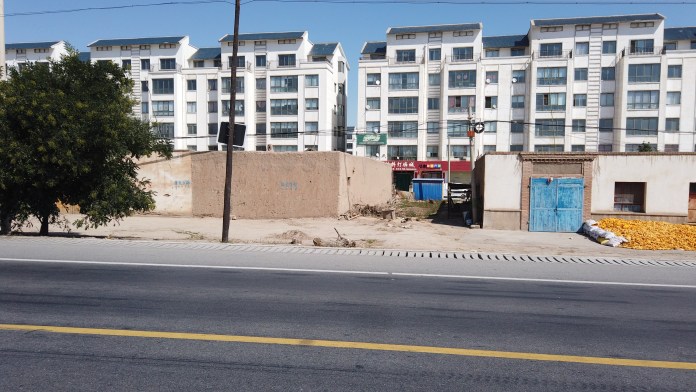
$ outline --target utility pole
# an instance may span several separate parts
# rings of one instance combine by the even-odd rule
[[[6,58],[5,51],[6,53],[5,44],[5,21],[4,0],[0,0],[0,79],[6,79]]]
[[[223,226],[221,242],[227,243],[229,239],[229,233],[231,213],[231,197],[232,185],[233,163],[234,137],[235,119],[236,81],[238,52],[239,40],[238,41],[239,30],[240,0],[235,0],[235,13],[233,39],[233,54],[229,65],[231,74],[230,83],[230,102],[229,115],[228,136],[226,158],[225,187],[224,192]]]
[[[476,224],[477,220],[477,211],[476,190],[476,186],[474,177],[475,157],[474,159],[475,145],[475,137],[476,133],[474,130],[474,121],[472,113],[472,109],[469,105],[468,110],[468,115],[469,127],[467,133],[468,138],[469,136],[470,165],[471,173],[470,178],[471,200],[471,204],[472,224]]]

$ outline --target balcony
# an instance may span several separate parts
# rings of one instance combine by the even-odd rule
[[[622,57],[629,56],[658,56],[666,53],[668,51],[661,47],[627,47],[622,50]]]
[[[569,59],[573,57],[573,50],[560,50],[562,51],[554,50],[549,50],[545,51],[532,52],[532,58],[537,60],[541,59],[542,60],[546,59],[551,60],[565,59]]]
[[[418,57],[410,58],[403,58],[389,57],[388,60],[389,65],[414,65],[423,64],[424,62],[424,57],[420,56],[416,56]]]
[[[470,55],[461,55],[457,56],[449,55],[445,56],[445,60],[450,63],[464,63],[475,62],[480,61],[481,57],[480,53],[474,53]]]

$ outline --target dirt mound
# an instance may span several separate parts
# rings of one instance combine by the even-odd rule
[[[312,238],[305,233],[301,231],[297,230],[290,230],[281,234],[272,236],[272,237],[280,239],[293,240],[299,241],[300,242],[306,240],[308,240]]]

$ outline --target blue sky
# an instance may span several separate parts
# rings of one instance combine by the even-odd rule
[[[349,125],[355,125],[357,74],[359,53],[364,41],[384,40],[387,27],[472,22],[483,22],[485,35],[525,34],[529,27],[529,19],[544,18],[660,12],[667,18],[666,27],[696,25],[693,17],[696,5],[667,5],[656,1],[649,5],[461,5],[432,4],[428,5],[396,4],[337,4],[252,2],[242,6],[240,32],[297,31],[308,30],[311,42],[339,41],[343,45],[351,67],[349,83]],[[7,16],[5,30],[7,43],[18,42],[65,40],[81,50],[86,50],[86,45],[95,39],[177,35],[189,35],[194,46],[200,47],[217,46],[217,39],[233,31],[233,5],[221,3],[193,5],[172,5],[114,10],[26,16]],[[52,0],[5,0],[5,13],[55,10],[162,2],[166,0],[71,0],[59,2]],[[586,0],[574,0],[579,4]]]

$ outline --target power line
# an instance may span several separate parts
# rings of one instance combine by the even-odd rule
[[[8,13],[0,16],[1,17],[32,16],[39,15],[56,14],[73,13],[91,11],[96,11],[139,8],[152,7],[178,5],[188,5],[211,4],[217,3],[234,4],[233,2],[225,0],[191,0],[189,1],[172,1],[153,3],[130,4],[109,6],[76,8],[72,9],[52,10],[32,11]]]
[[[537,0],[439,0],[248,0],[241,5],[259,2],[288,3],[311,3],[334,4],[395,4],[428,5],[460,5],[464,6],[479,5],[696,5],[696,1],[691,0],[673,1],[645,1],[619,0],[601,1],[597,0],[585,1],[573,1],[551,0],[549,1]]]

